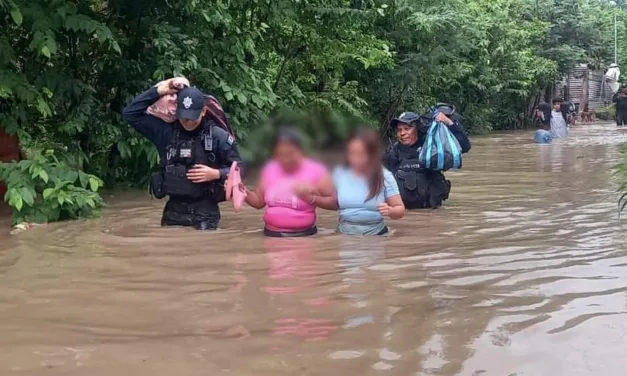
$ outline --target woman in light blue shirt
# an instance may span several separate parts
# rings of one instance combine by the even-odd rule
[[[322,196],[312,191],[301,191],[309,201],[315,201],[319,207],[330,210],[339,210],[339,218],[338,231],[345,234],[360,235],[382,235],[388,232],[384,218],[398,219],[403,217],[405,210],[399,191],[397,183],[392,173],[383,167],[381,160],[383,150],[378,133],[372,130],[359,130],[349,138],[346,148],[346,163],[336,168],[333,173],[333,179],[335,191],[333,196]]]

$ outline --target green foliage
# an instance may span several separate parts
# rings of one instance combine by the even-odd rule
[[[557,62],[560,73],[567,73],[577,63],[583,62],[599,67],[605,67],[605,63],[612,61],[614,44],[613,17],[614,13],[619,13],[623,22],[623,13],[608,1],[578,0],[554,0],[553,6],[540,8],[535,10],[540,17],[551,22],[551,27],[544,43],[545,47],[541,54]]]
[[[614,104],[610,104],[606,106],[605,107],[595,111],[596,118],[602,120],[611,120],[615,119],[616,113],[616,109]]]
[[[355,124],[377,123],[384,131],[393,117],[405,110],[421,111],[438,101],[453,103],[463,115],[466,127],[474,133],[523,127],[540,92],[580,61],[601,67],[613,60],[613,14],[619,14],[619,56],[627,56],[626,13],[623,1],[613,5],[605,0],[385,0],[247,0],[211,1],[183,0],[161,1],[88,0],[77,2],[58,0],[0,0],[0,127],[11,133],[17,133],[28,155],[52,149],[60,162],[74,170],[100,177],[107,186],[147,187],[149,172],[157,167],[158,156],[153,146],[121,120],[120,112],[132,97],[162,79],[177,75],[187,76],[193,84],[221,100],[248,156],[257,159],[267,154],[267,137],[257,136],[274,132],[267,118],[288,109],[304,116],[298,123],[312,138],[312,145],[328,145],[342,139]]]
[[[555,62],[537,55],[540,40],[548,31],[549,25],[538,18],[532,17],[523,17],[528,2],[517,0],[484,0],[469,1],[447,0],[443,3],[439,1],[398,1],[392,12],[386,15],[387,22],[382,25],[382,36],[393,39],[397,58],[397,67],[393,75],[383,70],[373,83],[374,89],[368,100],[375,105],[375,113],[382,114],[381,121],[382,126],[387,125],[393,116],[406,109],[424,109],[438,100],[455,104],[465,118],[465,126],[476,133],[488,131],[494,128],[513,128],[519,121],[518,116],[527,98],[545,83],[556,77],[557,69]]]
[[[36,155],[32,159],[9,163],[0,163],[0,180],[6,182],[8,190],[4,199],[14,208],[13,223],[30,222],[35,222],[39,223],[92,216],[97,214],[102,205],[101,197],[97,193],[103,182],[97,177],[72,168],[58,160],[52,152]]]

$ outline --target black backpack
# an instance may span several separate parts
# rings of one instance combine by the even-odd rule
[[[431,108],[421,116],[421,123],[425,124],[430,126],[434,118],[434,112],[436,111],[440,112],[448,117],[455,122],[459,123],[462,117],[460,115],[456,110],[455,106],[450,104],[444,103],[438,103]]]

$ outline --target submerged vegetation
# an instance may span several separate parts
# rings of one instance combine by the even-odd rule
[[[162,79],[177,75],[187,76],[191,82],[222,101],[248,157],[263,153],[260,134],[271,134],[266,117],[289,109],[303,114],[302,126],[318,145],[343,137],[354,122],[371,123],[385,131],[390,120],[402,110],[420,111],[438,101],[453,103],[462,112],[469,132],[479,133],[497,129],[523,128],[541,91],[581,61],[602,68],[613,60],[613,16],[619,14],[619,57],[627,50],[624,3],[601,0],[311,0],[165,0],[88,0],[79,2],[63,0],[0,0],[0,128],[17,135],[27,154],[37,156],[30,161],[0,165],[0,174],[10,188],[5,199],[15,210],[14,220],[46,221],[93,215],[101,204],[97,191],[100,185],[146,187],[149,171],[157,166],[158,156],[153,147],[121,120],[120,111],[133,96]]]

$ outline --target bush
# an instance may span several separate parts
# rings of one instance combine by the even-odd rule
[[[595,117],[601,120],[611,120],[615,119],[615,115],[616,113],[614,104],[610,104],[596,111],[595,112]]]
[[[0,179],[6,183],[8,189],[4,199],[14,210],[12,219],[13,223],[30,222],[42,223],[82,217],[91,217],[99,215],[103,202],[98,192],[103,183],[98,177],[83,172],[59,161],[52,152],[49,151],[43,154],[37,154],[32,159],[9,163],[0,163]]]

